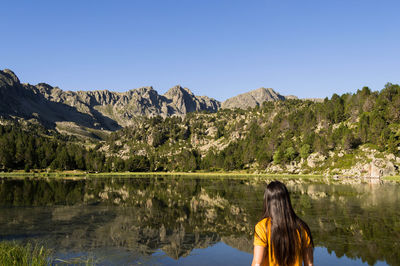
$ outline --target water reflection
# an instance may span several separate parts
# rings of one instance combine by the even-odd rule
[[[253,229],[260,216],[264,186],[262,182],[243,180],[230,180],[191,178],[153,177],[155,178],[114,178],[79,180],[20,180],[0,179],[0,240],[9,239],[39,239],[60,252],[69,253],[102,249],[107,250],[122,250],[141,260],[146,255],[155,254],[161,250],[171,258],[176,259],[187,256],[194,249],[207,248],[222,242],[238,250],[251,252]],[[324,247],[338,257],[358,258],[371,264],[381,260],[393,265],[400,261],[400,223],[398,218],[400,214],[400,189],[399,185],[337,184],[326,184],[288,179],[284,181],[290,190],[295,210],[310,226],[316,246]]]

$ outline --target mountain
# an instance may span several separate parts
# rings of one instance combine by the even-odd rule
[[[270,88],[260,88],[246,93],[240,94],[234,97],[228,99],[221,104],[221,108],[231,109],[238,108],[242,109],[253,108],[256,106],[260,106],[264,102],[269,101],[273,101],[289,99],[298,98],[294,96],[288,96],[286,97],[281,95]]]
[[[292,100],[266,101],[259,108],[239,109],[221,109],[216,112],[190,112],[198,110],[214,110],[219,108],[219,102],[208,98],[195,96],[187,89],[177,85],[162,96],[151,88],[143,88],[122,93],[115,93],[107,91],[77,92],[64,91],[43,83],[36,85],[22,84],[10,70],[0,72],[0,170],[19,169],[47,169],[96,171],[100,172],[137,171],[171,171],[183,172],[201,170],[207,171],[232,170],[267,173],[314,174],[373,177],[398,175],[400,167],[400,86],[389,83],[380,91],[371,91],[367,86],[353,94],[334,95],[323,100]],[[266,94],[273,99],[284,99],[270,90],[260,89],[241,96],[249,104],[259,104],[267,99]],[[156,113],[169,115],[164,119],[153,117]],[[79,136],[71,138],[65,135]]]
[[[57,87],[53,87],[45,83],[40,83],[36,85],[21,84],[18,78],[11,70],[6,69],[0,72],[0,116],[6,118],[14,118],[35,119],[48,126],[55,127],[60,124],[70,123],[88,128],[114,130],[130,125],[136,116],[154,116],[159,115],[163,117],[174,115],[184,115],[189,112],[205,110],[211,112],[216,112],[220,106],[220,101],[204,96],[195,96],[189,89],[178,86],[173,87],[164,95],[160,95],[151,87],[145,87],[120,93],[106,90],[96,91],[63,91]]]
[[[184,88],[178,85],[168,90],[165,94],[161,95],[151,87],[144,87],[123,92],[113,92],[106,90],[84,91],[65,91],[45,83],[40,83],[36,85],[21,83],[13,71],[6,69],[0,72],[0,118],[7,119],[19,119],[37,121],[49,128],[54,128],[63,133],[81,135],[89,130],[91,135],[95,129],[99,132],[103,130],[114,131],[134,124],[138,117],[169,116],[182,116],[190,112],[201,111],[216,112],[222,108],[238,108],[245,109],[259,105],[266,101],[273,101],[298,98],[294,96],[283,96],[271,89],[262,88],[230,98],[222,103],[206,96],[196,96],[188,88]]]

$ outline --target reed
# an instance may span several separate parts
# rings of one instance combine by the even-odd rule
[[[28,243],[26,244],[20,244],[13,241],[5,241],[0,243],[0,261],[2,265],[27,265],[36,266],[47,265],[50,261],[51,250],[37,244]]]

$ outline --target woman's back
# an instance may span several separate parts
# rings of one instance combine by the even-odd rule
[[[274,253],[274,249],[273,245],[271,241],[271,218],[265,218],[256,224],[255,229],[254,246],[263,246],[266,250],[263,261],[262,265],[279,265],[276,260]],[[311,240],[309,236],[306,229],[302,228],[302,233],[298,232],[297,234],[299,241],[301,244],[298,248],[296,253],[294,266],[302,265],[303,259],[303,252],[300,252],[312,248]]]
[[[313,265],[313,242],[310,229],[307,224],[296,215],[291,204],[289,193],[285,185],[278,181],[273,181],[267,185],[264,195],[264,206],[263,219],[255,226],[253,265],[298,265],[302,265],[302,261],[307,265]]]

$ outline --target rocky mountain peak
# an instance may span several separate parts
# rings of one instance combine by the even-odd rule
[[[182,97],[187,96],[194,97],[194,95],[188,88],[184,88],[179,85],[176,85],[168,90],[163,96],[169,99],[170,99],[178,97]]]
[[[3,72],[9,75],[15,83],[20,83],[20,81],[13,71],[9,69],[4,69]]]
[[[36,85],[36,89],[37,87],[41,92],[50,93],[53,89],[54,88],[50,85],[46,83],[39,83]]]
[[[124,94],[132,95],[135,94],[143,95],[147,94],[151,94],[155,92],[158,93],[152,88],[154,87],[149,86],[147,87],[143,87],[135,89],[130,90]]]
[[[261,103],[264,101],[277,100],[284,100],[285,98],[285,97],[276,92],[271,88],[265,88],[263,87],[256,90],[252,91],[249,92],[249,95],[253,96],[255,99]]]
[[[9,69],[0,70],[0,87],[5,86],[6,84],[10,86],[17,85],[15,84],[20,84],[20,82],[18,78],[15,74],[14,72]]]
[[[271,88],[266,88],[262,87],[262,88],[257,89],[246,93],[240,94],[234,97],[228,99],[222,103],[221,107],[224,108],[231,109],[235,108],[239,108],[243,109],[252,108],[258,105],[262,105],[262,103],[266,101],[270,101],[285,100],[285,96],[283,96],[276,92]]]

